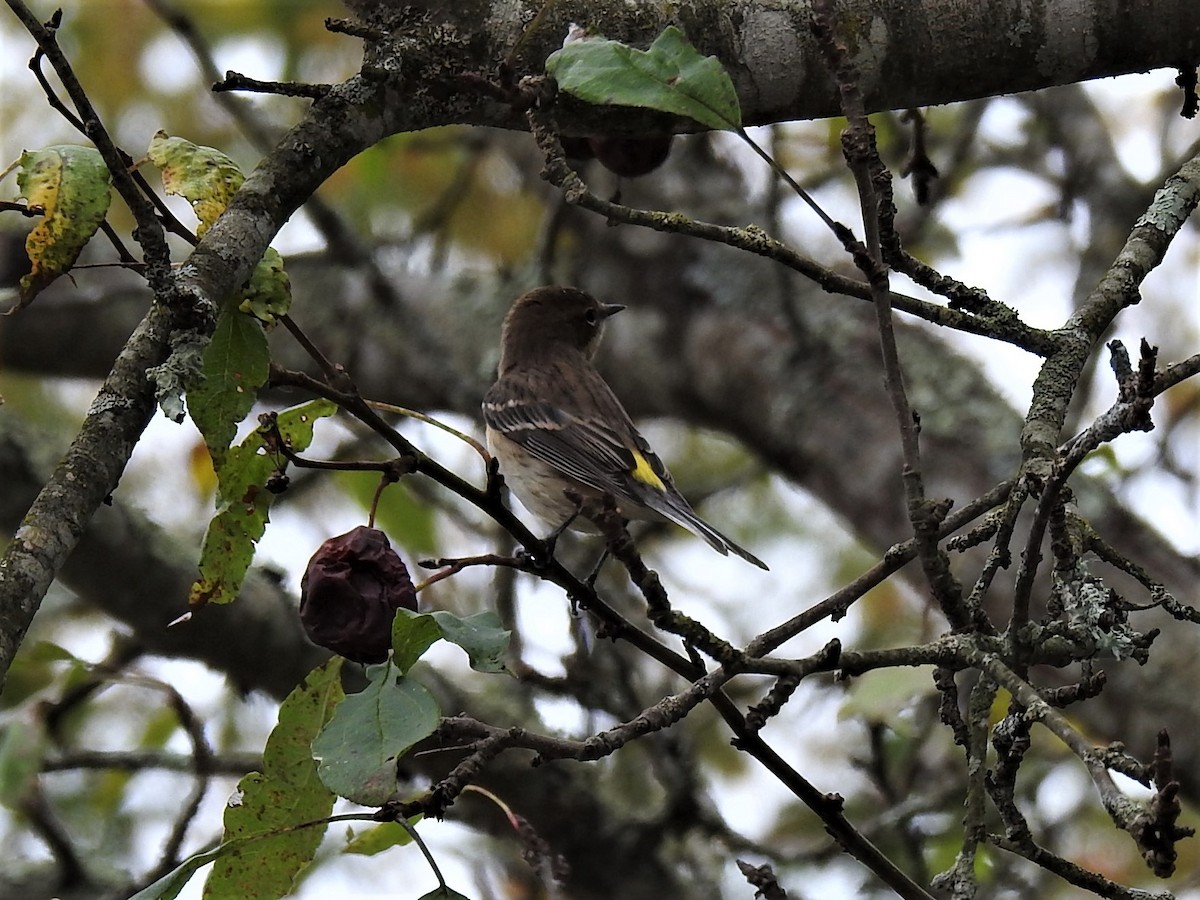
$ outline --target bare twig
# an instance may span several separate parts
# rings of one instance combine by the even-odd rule
[[[736,860],[739,870],[750,886],[756,889],[755,897],[761,897],[765,900],[788,900],[788,894],[780,885],[770,865],[753,866],[741,860]]]
[[[855,262],[867,278],[876,315],[884,373],[884,382],[898,425],[903,463],[901,477],[919,558],[934,595],[947,618],[957,627],[966,627],[972,618],[963,602],[961,587],[950,571],[948,557],[938,546],[938,530],[950,507],[949,501],[934,501],[926,497],[919,450],[919,417],[909,403],[895,338],[888,276],[882,241],[883,225],[894,218],[890,175],[878,154],[873,127],[867,118],[856,72],[845,47],[834,34],[833,5],[829,0],[814,2],[813,33],[838,86],[842,109],[849,122],[842,135],[843,154],[856,181],[865,230],[865,253],[855,253]]]
[[[57,867],[57,890],[67,890],[77,887],[87,879],[87,871],[80,853],[68,832],[49,805],[38,781],[34,780],[18,802],[19,809],[29,822],[31,829],[48,847]]]
[[[737,228],[697,221],[678,213],[640,210],[603,199],[589,190],[567,162],[553,122],[546,111],[534,105],[526,113],[531,129],[545,157],[544,178],[560,189],[566,202],[599,214],[610,220],[722,243],[776,261],[810,279],[825,291],[870,301],[871,289],[867,282],[841,275],[800,254],[785,244],[772,238],[759,227],[753,225]],[[1001,333],[978,318],[953,309],[892,292],[888,297],[893,307],[933,323],[970,333],[992,337],[1039,355],[1045,355],[1054,348],[1049,333],[1020,324]]]
[[[44,216],[46,211],[44,206],[40,204],[27,204],[23,202],[16,202],[4,200],[0,202],[0,211],[10,211],[17,212],[28,218],[34,218]]]
[[[226,72],[224,78],[213,84],[212,89],[215,92],[241,91],[259,93],[264,93],[317,100],[327,96],[332,89],[332,85],[294,82],[261,81],[231,70]]]
[[[87,769],[102,769],[127,772],[137,772],[156,769],[167,771],[192,773],[201,772],[212,775],[242,775],[262,766],[261,753],[224,753],[211,755],[207,760],[199,760],[193,755],[160,751],[113,751],[71,750],[62,752],[45,760],[42,765],[42,772],[54,772]]]

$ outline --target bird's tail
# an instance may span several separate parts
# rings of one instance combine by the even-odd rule
[[[672,496],[668,495],[653,498],[649,503],[657,512],[703,539],[719,553],[726,556],[730,551],[763,570],[768,570],[768,566],[752,554],[700,518],[681,495]]]

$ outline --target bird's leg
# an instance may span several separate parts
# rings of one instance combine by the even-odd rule
[[[574,491],[568,489],[563,492],[575,506],[574,510],[566,520],[552,530],[541,542],[541,546],[538,551],[537,556],[543,557],[542,565],[548,565],[553,558],[557,541],[581,513],[584,503],[583,497]]]
[[[611,555],[609,550],[606,546],[597,561],[586,578],[585,583],[590,588],[594,588],[596,580],[597,580],[604,564]]]
[[[627,530],[630,520],[620,515],[615,498],[612,494],[605,494],[601,512],[593,519],[599,527],[606,539],[605,549],[598,559],[586,580],[586,584],[593,588],[604,563],[613,555],[614,542],[622,539],[632,547],[632,542]]]

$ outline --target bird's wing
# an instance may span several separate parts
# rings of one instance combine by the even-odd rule
[[[670,484],[670,477],[660,459],[655,455],[606,386],[600,398],[608,425],[596,416],[582,416],[567,408],[571,397],[554,398],[560,402],[534,398],[511,379],[502,394],[494,388],[485,398],[482,414],[488,426],[518,444],[536,458],[552,466],[565,475],[594,489],[614,494],[617,498],[641,495],[640,486],[661,487]]]

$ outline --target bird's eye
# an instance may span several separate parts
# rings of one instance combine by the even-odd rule
[[[598,321],[598,315],[595,309],[588,308],[585,313],[585,321],[590,325],[596,325]]]

